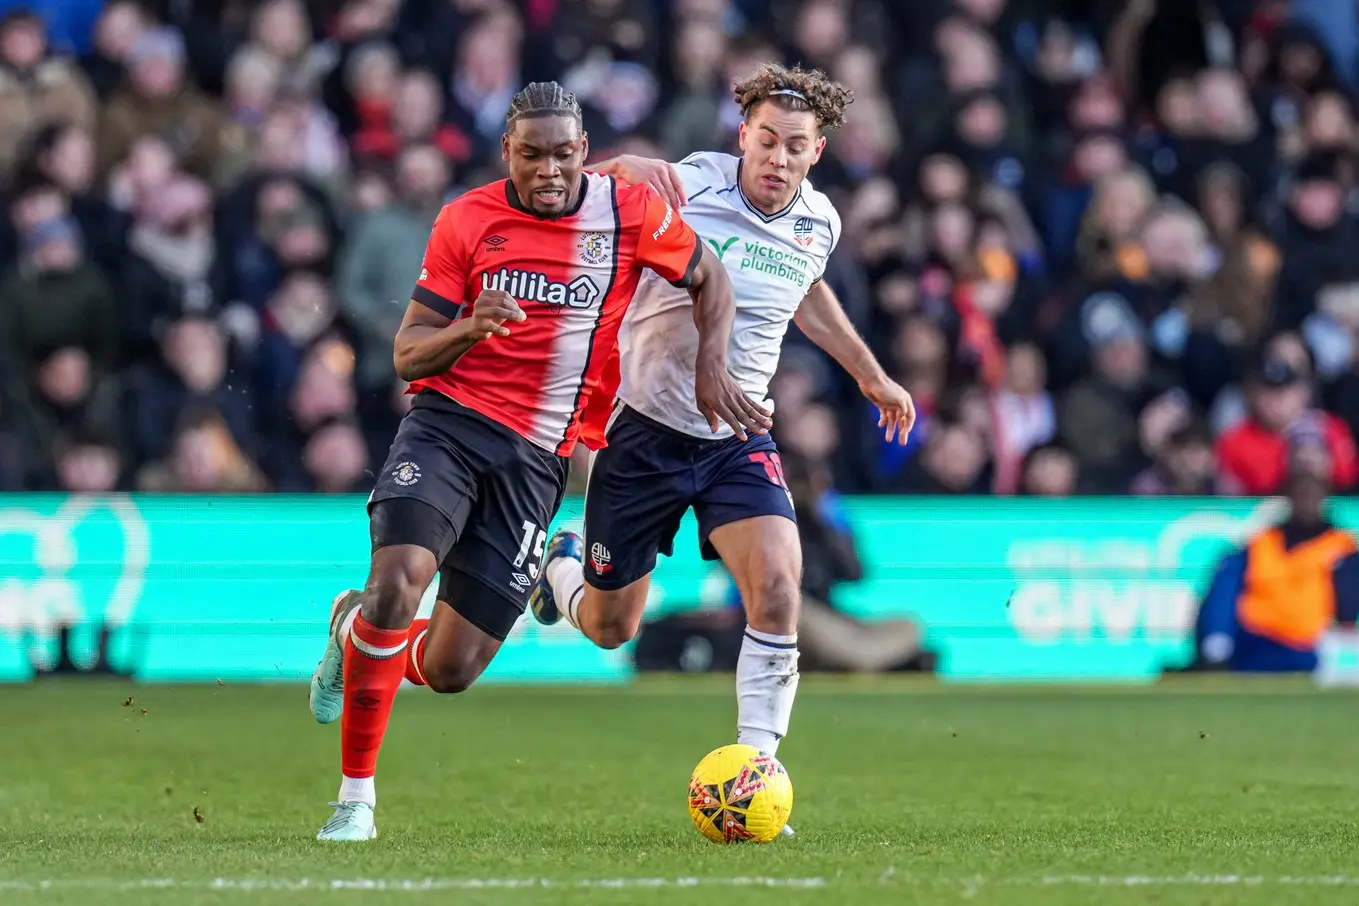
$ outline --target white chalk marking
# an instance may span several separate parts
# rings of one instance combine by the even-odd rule
[[[193,889],[245,891],[348,890],[414,892],[499,889],[558,889],[581,888],[624,889],[648,888],[733,887],[823,888],[827,884],[822,878],[730,877],[681,877],[677,878],[637,878],[571,879],[519,878],[333,879],[219,878],[196,880],[160,878],[136,879],[62,878],[29,881],[0,880],[0,890],[35,892],[77,889],[107,891],[128,891],[150,889]]]

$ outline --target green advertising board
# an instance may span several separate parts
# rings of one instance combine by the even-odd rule
[[[111,665],[144,681],[294,681],[309,677],[319,653],[330,601],[338,591],[363,584],[369,549],[363,497],[64,496],[0,495],[0,681],[24,681],[68,652],[77,667],[89,659],[106,631]],[[848,503],[868,575],[838,592],[837,606],[866,618],[909,615],[921,621],[946,677],[961,680],[1144,680],[1187,661],[1195,605],[1218,558],[1254,530],[1283,514],[1278,500],[1088,499],[1064,501],[920,498],[864,498]],[[631,674],[629,652],[597,650],[567,627],[546,628],[523,618],[485,678],[489,681],[622,681]],[[692,520],[682,529],[675,555],[658,567],[649,609],[652,613],[726,604],[730,584],[720,566],[701,561]],[[1341,500],[1334,515],[1345,526],[1359,525],[1359,508]],[[579,525],[579,500],[567,502],[558,523]],[[62,626],[70,627],[68,645],[59,644]]]

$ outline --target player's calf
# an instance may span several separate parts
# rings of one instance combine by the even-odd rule
[[[780,635],[796,635],[801,600],[800,578],[793,563],[781,564],[753,579],[754,583],[751,595],[745,606],[749,626],[759,632]]]
[[[407,672],[410,627],[421,597],[438,568],[433,552],[413,545],[392,545],[375,550],[361,605],[344,638],[343,677],[344,702],[341,720],[342,774],[336,815],[323,831],[323,839],[362,839],[371,828],[371,811],[376,802],[375,777],[377,761],[398,688]],[[366,809],[351,804],[360,802]],[[338,823],[344,828],[330,828]]]
[[[776,754],[779,743],[787,733],[799,678],[796,625],[800,599],[796,581],[784,570],[761,576],[746,607],[747,622],[737,667],[738,723],[738,742],[755,746],[771,754]]]
[[[471,626],[464,626],[461,632],[452,626],[445,630],[441,619],[433,623],[422,665],[426,684],[434,693],[455,694],[467,691],[477,681],[498,651],[501,640],[473,631]],[[441,603],[439,609],[446,612],[450,623],[460,618],[446,605]]]
[[[796,626],[800,607],[801,554],[796,524],[783,516],[763,515],[723,525],[713,530],[709,538],[735,579],[746,609],[747,623],[737,667],[738,741],[775,755],[781,740],[787,734],[799,679]]]

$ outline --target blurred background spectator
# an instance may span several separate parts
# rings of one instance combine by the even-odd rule
[[[827,273],[852,319],[918,401],[920,425],[905,449],[884,443],[854,386],[793,328],[775,388],[782,444],[839,493],[1200,495],[1279,493],[1295,458],[1324,471],[1334,491],[1351,493],[1359,480],[1359,167],[1359,13],[1349,0],[421,0],[0,0],[0,488],[362,492],[407,403],[390,365],[392,343],[437,209],[466,188],[503,176],[499,140],[509,96],[527,79],[559,78],[581,97],[596,159],[624,149],[676,158],[698,149],[732,149],[739,118],[726,87],[767,58],[822,67],[854,88],[857,100],[812,178],[838,202],[846,230]]]
[[[1195,629],[1197,669],[1227,669],[1239,672],[1279,672],[1310,671],[1317,666],[1319,644],[1334,625],[1352,629],[1359,614],[1359,561],[1352,536],[1327,521],[1324,503],[1331,490],[1328,463],[1294,453],[1284,488],[1292,511],[1285,522],[1264,529],[1221,561],[1200,607]]]

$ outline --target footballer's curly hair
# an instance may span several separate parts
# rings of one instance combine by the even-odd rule
[[[512,131],[514,126],[519,120],[548,116],[562,116],[574,118],[578,125],[583,125],[581,108],[575,94],[568,91],[556,81],[548,82],[531,82],[512,97],[506,119],[506,131]]]
[[[766,100],[787,111],[813,111],[820,129],[835,129],[845,124],[847,107],[854,101],[853,91],[833,80],[820,70],[804,70],[800,67],[788,68],[777,63],[766,63],[752,76],[733,85],[734,99],[745,116],[758,104]]]

